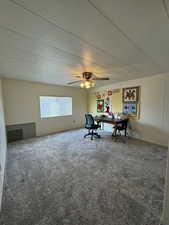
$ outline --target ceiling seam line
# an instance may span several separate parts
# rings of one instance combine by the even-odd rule
[[[35,57],[37,57],[35,56],[41,57],[50,61],[50,62],[55,63],[52,61],[56,60],[57,61],[59,55],[58,55],[55,57],[45,57],[45,56],[38,53],[35,53],[31,50],[25,49],[21,49],[17,47],[15,47],[15,49],[23,52],[31,54]],[[72,64],[70,63],[65,63],[64,61],[64,64],[70,66],[71,65],[72,67]],[[0,28],[1,30],[1,26],[0,24]]]
[[[36,61],[37,62],[33,62],[29,59],[27,58],[25,59],[21,58],[23,59],[19,59],[17,58],[16,60],[16,57],[7,56],[8,59],[11,60],[15,61],[19,60],[27,62],[28,63],[36,64],[40,63]],[[39,58],[39,56],[43,58],[45,58],[45,57],[39,54],[34,54],[31,50],[31,54],[32,54],[32,52],[34,57],[38,56]],[[67,66],[73,66],[73,64],[71,63],[64,63],[66,62],[62,63]],[[54,62],[54,59],[52,60],[49,59],[50,63],[52,63],[54,65],[58,62]],[[30,52],[27,50],[22,50],[22,52]],[[65,72],[61,72],[59,73],[66,74],[68,74],[66,72],[64,73]],[[17,50],[18,49],[20,52],[20,49],[19,48],[15,48]],[[3,62],[1,59],[0,61]],[[60,61],[59,63],[61,63]]]
[[[78,35],[68,30],[67,30],[60,26],[47,19],[39,14],[35,12],[31,9],[28,8],[22,4],[19,3],[14,0],[9,0],[9,1],[25,10],[32,14],[32,15],[40,17],[42,19],[53,26],[54,26],[58,29],[66,33],[83,42],[87,44],[88,45],[89,45],[107,55],[111,56],[114,59],[119,61],[117,62],[123,63],[125,62],[121,62],[121,61],[118,57],[114,56],[110,53],[88,41],[86,41],[86,40],[82,38]]]
[[[24,34],[18,32],[9,28],[5,27],[1,25],[0,24],[0,29],[3,29],[13,33],[17,34],[17,36],[22,36],[26,38],[26,39],[37,40],[38,40],[37,38],[33,38]],[[78,58],[79,60],[79,58],[84,59],[82,58],[81,57],[76,55],[72,55],[72,53],[66,52],[63,50],[56,47],[54,47],[50,45],[45,43],[45,45],[51,48],[53,48],[60,52],[64,54],[68,54],[66,55],[70,54],[74,57]],[[110,74],[113,72],[113,69],[108,69],[108,71],[105,71],[97,74],[101,74],[105,73]],[[35,54],[43,57],[45,57],[39,54]],[[120,68],[118,67],[114,67],[116,68],[115,71],[116,73],[116,69]],[[24,51],[30,52],[29,51],[24,49]],[[65,63],[66,65],[70,65],[71,64]],[[92,63],[96,65],[98,64],[94,63]],[[41,41],[42,43],[45,41]],[[34,52],[33,54],[35,55]],[[126,66],[128,66],[127,64]]]
[[[89,4],[94,8],[108,21],[109,21],[109,23],[119,31],[123,36],[124,37],[138,50],[144,54],[144,56],[145,56],[151,59],[152,63],[159,67],[160,68],[162,68],[162,66],[155,61],[152,57],[153,56],[151,56],[146,53],[145,52],[141,47],[137,45],[137,43],[130,38],[118,25],[103,12],[102,11],[102,10],[97,7],[92,1],[93,0],[88,0]]]
[[[7,57],[8,62],[11,63],[15,62],[15,63],[19,61],[17,60],[19,60],[24,63],[33,65],[37,65],[40,63],[38,62],[33,62],[29,60],[25,59],[18,59],[17,57],[17,59],[14,57],[9,57],[11,56]],[[59,72],[61,71],[57,72],[56,70],[56,73],[64,74],[67,75],[69,73],[65,72]],[[4,63],[4,61],[0,59],[0,62]],[[44,67],[47,68],[47,66]],[[69,66],[68,63],[67,65]]]
[[[19,32],[11,29],[12,28],[8,28],[4,26],[0,25],[0,29],[2,29],[7,30],[20,36],[23,36],[25,38],[31,40],[29,39],[39,41],[47,46],[50,46],[48,47],[53,48],[57,50],[58,51],[62,52],[63,54],[72,55],[74,57],[79,58],[83,60],[85,60],[91,63],[92,62],[88,60],[83,57],[80,56],[70,52],[66,51],[62,49],[59,49],[59,48],[52,45],[48,44],[44,41],[40,39],[32,37],[29,36]],[[93,61],[93,64],[97,66],[101,66],[100,65]],[[106,65],[101,65],[104,66]]]

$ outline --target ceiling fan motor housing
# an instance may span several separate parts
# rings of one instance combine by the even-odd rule
[[[90,72],[83,72],[83,78],[85,78],[87,80],[91,79],[92,75],[92,73]]]

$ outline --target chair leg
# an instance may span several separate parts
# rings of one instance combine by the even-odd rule
[[[94,133],[92,129],[91,138],[92,141],[93,139]]]
[[[90,134],[85,134],[84,137],[85,138]]]
[[[91,135],[90,129],[89,129],[87,134],[84,135],[84,139],[85,138],[90,135]]]
[[[100,138],[102,137],[96,132],[95,132],[93,133],[95,137]]]
[[[120,130],[118,130],[118,135],[116,135],[115,139],[115,143],[118,139],[120,142],[120,140],[124,143],[126,143],[126,138],[128,138],[127,133],[127,131],[123,136]]]
[[[112,138],[113,137],[117,136],[117,129],[115,127],[114,130],[112,134]]]
[[[95,130],[89,130],[87,134],[84,135],[84,139],[85,138],[90,135],[91,136],[91,140],[95,139],[93,138],[95,137],[100,138],[101,136],[96,132],[93,131]]]

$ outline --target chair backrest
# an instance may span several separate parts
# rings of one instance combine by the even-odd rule
[[[128,119],[127,119],[123,121],[122,124],[122,129],[125,129],[123,130],[127,129],[128,123]]]
[[[92,115],[90,114],[85,114],[85,120],[86,118],[85,127],[92,127],[94,124],[94,120]]]

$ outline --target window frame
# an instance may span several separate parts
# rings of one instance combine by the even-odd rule
[[[52,118],[67,117],[72,117],[73,115],[73,97],[71,96],[62,96],[48,95],[40,95],[39,98],[39,111],[40,119],[48,119]],[[58,115],[54,116],[50,116],[42,117],[41,114],[41,104],[40,97],[48,97],[63,98],[70,98],[72,101],[72,107],[71,114],[69,115],[62,115],[56,116]]]

